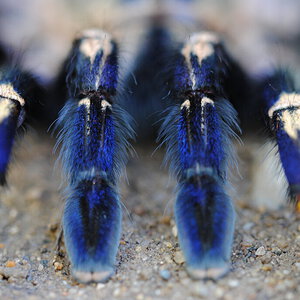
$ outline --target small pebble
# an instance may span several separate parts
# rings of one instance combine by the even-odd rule
[[[208,287],[204,284],[199,282],[190,287],[191,289],[192,294],[199,297],[208,299],[210,293]]]
[[[266,271],[271,271],[273,268],[271,264],[267,264],[263,265],[261,269],[263,269],[261,270],[268,272]]]
[[[279,248],[284,249],[288,247],[288,243],[284,241],[278,241],[277,243]]]
[[[171,274],[169,270],[163,269],[165,270],[161,270],[160,272],[160,276],[165,280],[169,280],[171,278]]]
[[[39,264],[38,269],[38,271],[42,271],[44,268],[45,267],[41,264]]]
[[[166,241],[164,241],[164,245],[168,248],[172,248],[172,244],[170,242]]]
[[[281,255],[282,253],[281,249],[277,247],[273,248],[272,249],[272,253],[276,254],[277,255]]]
[[[49,298],[57,298],[56,294],[53,292],[51,292],[48,294]]]
[[[253,222],[249,222],[245,224],[244,223],[243,229],[246,231],[252,230],[251,229],[254,225],[254,223]]]
[[[12,235],[14,235],[18,233],[19,232],[19,228],[17,226],[13,226],[9,229],[9,233]]]
[[[224,295],[224,290],[222,288],[218,287],[215,289],[215,296],[219,298],[223,297]]]
[[[296,262],[294,265],[299,271],[300,269],[300,262]]]
[[[137,246],[135,249],[136,252],[141,252],[142,251],[142,247],[141,246]]]
[[[15,267],[16,265],[17,264],[13,261],[7,261],[5,265],[7,267]]]
[[[171,223],[171,217],[169,216],[163,216],[160,220],[160,222],[161,224],[169,226]]]
[[[120,296],[121,292],[122,291],[118,288],[114,290],[113,295],[115,297],[116,297]]]
[[[266,254],[266,250],[265,250],[264,246],[262,246],[258,248],[255,253],[256,256],[262,256]]]
[[[145,215],[146,211],[145,211],[144,207],[140,206],[138,206],[134,208],[134,213],[138,215],[139,216],[141,216]]]
[[[100,290],[104,288],[105,286],[106,285],[102,283],[98,283],[96,288],[98,289],[96,290]]]
[[[236,280],[232,279],[234,280],[229,280],[228,283],[229,286],[232,287],[237,287],[239,285],[239,281],[237,280]]]
[[[178,233],[177,227],[175,226],[173,226],[172,229],[172,233],[174,237],[177,237]]]
[[[175,262],[178,264],[183,264],[185,261],[184,257],[181,251],[177,251],[175,252],[173,257]]]
[[[164,258],[165,262],[168,264],[172,264],[173,262],[170,256],[169,255],[165,255]]]
[[[10,218],[15,219],[17,217],[18,213],[19,212],[15,209],[11,209],[13,210],[10,210],[9,215]]]
[[[136,300],[143,300],[144,299],[144,295],[143,294],[139,294],[136,296]]]
[[[55,270],[57,271],[58,270],[62,270],[63,268],[63,264],[59,262],[55,262],[54,265]]]

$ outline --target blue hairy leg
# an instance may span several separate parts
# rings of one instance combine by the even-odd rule
[[[120,238],[121,218],[121,209],[118,195],[113,187],[109,186],[106,181],[99,176],[91,176],[91,180],[86,177],[69,190],[63,221],[65,242],[72,265],[72,271],[74,276],[81,281],[85,282],[92,281],[101,281],[111,276],[114,270],[113,268]]]
[[[288,182],[291,198],[297,200],[298,209],[300,210],[300,206],[299,202],[300,196],[300,133],[300,93],[296,92],[294,86],[292,79],[288,74],[282,71],[277,71],[266,79],[263,84],[263,103],[266,119],[268,119],[269,127],[275,139],[283,168]]]
[[[115,102],[115,97],[118,79],[117,60],[117,46],[107,33],[95,30],[87,30],[74,42],[67,80],[70,99],[61,111],[58,123],[62,128],[58,141],[62,146],[60,156],[67,179],[66,200],[63,218],[63,229],[66,247],[72,266],[72,274],[80,282],[105,281],[113,274],[115,261],[121,230],[121,210],[117,186],[121,172],[126,162],[128,144],[128,139],[133,137],[133,131],[130,125],[131,121],[129,117]]]
[[[37,83],[29,73],[20,71],[20,70],[6,66],[0,71],[0,184],[3,185],[6,183],[6,175],[17,130],[24,124],[26,114],[31,113],[28,108],[30,102],[32,103],[34,99],[37,95],[36,90],[40,88]]]
[[[177,63],[174,68],[174,90],[178,104],[170,109],[162,126],[160,134],[167,146],[167,158],[178,179],[178,191],[175,206],[175,217],[178,230],[179,241],[187,262],[187,270],[193,278],[218,278],[226,273],[230,267],[230,257],[233,238],[235,219],[235,211],[230,199],[225,191],[227,182],[228,164],[234,162],[234,157],[231,142],[231,138],[235,135],[234,130],[238,129],[236,113],[230,104],[222,97],[224,93],[222,85],[226,71],[226,66],[220,51],[216,55],[216,50],[222,49],[221,45],[216,36],[207,32],[192,35],[183,47],[178,57]]]
[[[231,253],[231,246],[233,237],[235,213],[230,200],[224,191],[224,189],[215,178],[209,174],[204,173],[187,179],[180,187],[175,206],[175,214],[181,248],[185,254],[189,273],[195,278],[210,277],[218,277],[227,271]]]

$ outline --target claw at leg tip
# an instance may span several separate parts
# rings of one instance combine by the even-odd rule
[[[207,269],[195,268],[188,267],[187,270],[188,273],[191,277],[192,278],[196,280],[207,279],[212,279],[216,280],[219,279],[228,273],[230,269],[230,267],[226,265],[227,266],[216,268],[211,268]]]
[[[106,270],[94,272],[84,271],[79,271],[73,270],[72,273],[73,276],[78,282],[83,283],[99,282],[103,283],[107,281],[114,273],[114,271],[112,268]]]

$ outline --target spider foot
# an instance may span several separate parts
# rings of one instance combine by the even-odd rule
[[[177,197],[175,207],[175,216],[178,229],[178,236],[181,247],[186,258],[187,270],[191,277],[198,279],[210,278],[217,279],[226,274],[230,268],[231,247],[233,238],[235,219],[235,213],[234,208],[230,200],[216,180],[208,174],[201,173],[189,178],[188,182],[182,185]]]

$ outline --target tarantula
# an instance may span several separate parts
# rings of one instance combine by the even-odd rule
[[[138,41],[131,43],[104,29],[88,29],[77,34],[70,53],[58,78],[54,95],[65,99],[60,101],[47,102],[47,87],[41,87],[41,82],[30,74],[8,64],[4,52],[1,56],[3,65],[0,80],[0,180],[3,186],[16,134],[32,115],[49,120],[52,110],[47,109],[52,105],[58,108],[62,105],[55,127],[59,131],[57,145],[60,149],[60,158],[66,183],[64,212],[62,222],[63,235],[74,278],[83,283],[104,281],[112,276],[121,233],[121,209],[118,187],[119,180],[126,164],[130,141],[137,137],[151,136],[153,128],[158,134],[158,141],[166,146],[166,159],[178,181],[175,214],[180,246],[186,258],[188,274],[197,279],[208,278],[218,279],[229,271],[236,212],[227,191],[229,168],[236,163],[232,140],[241,134],[236,110],[240,114],[242,125],[253,123],[266,126],[277,144],[281,161],[288,183],[291,198],[296,199],[300,192],[300,146],[299,142],[300,118],[300,94],[295,91],[292,78],[284,71],[278,69],[259,80],[252,79],[227,52],[219,36],[196,23],[187,30],[185,26],[191,23],[192,19],[185,20],[184,12],[177,7],[186,8],[191,1],[157,1],[154,13],[142,12],[141,18],[148,18],[142,31],[132,30],[137,25],[131,20],[123,23],[122,33],[128,31],[129,40]],[[138,1],[122,1],[121,9],[132,9]],[[46,102],[43,107],[38,107],[42,97]],[[150,122],[159,120],[152,128]],[[254,120],[251,113],[256,111]]]

